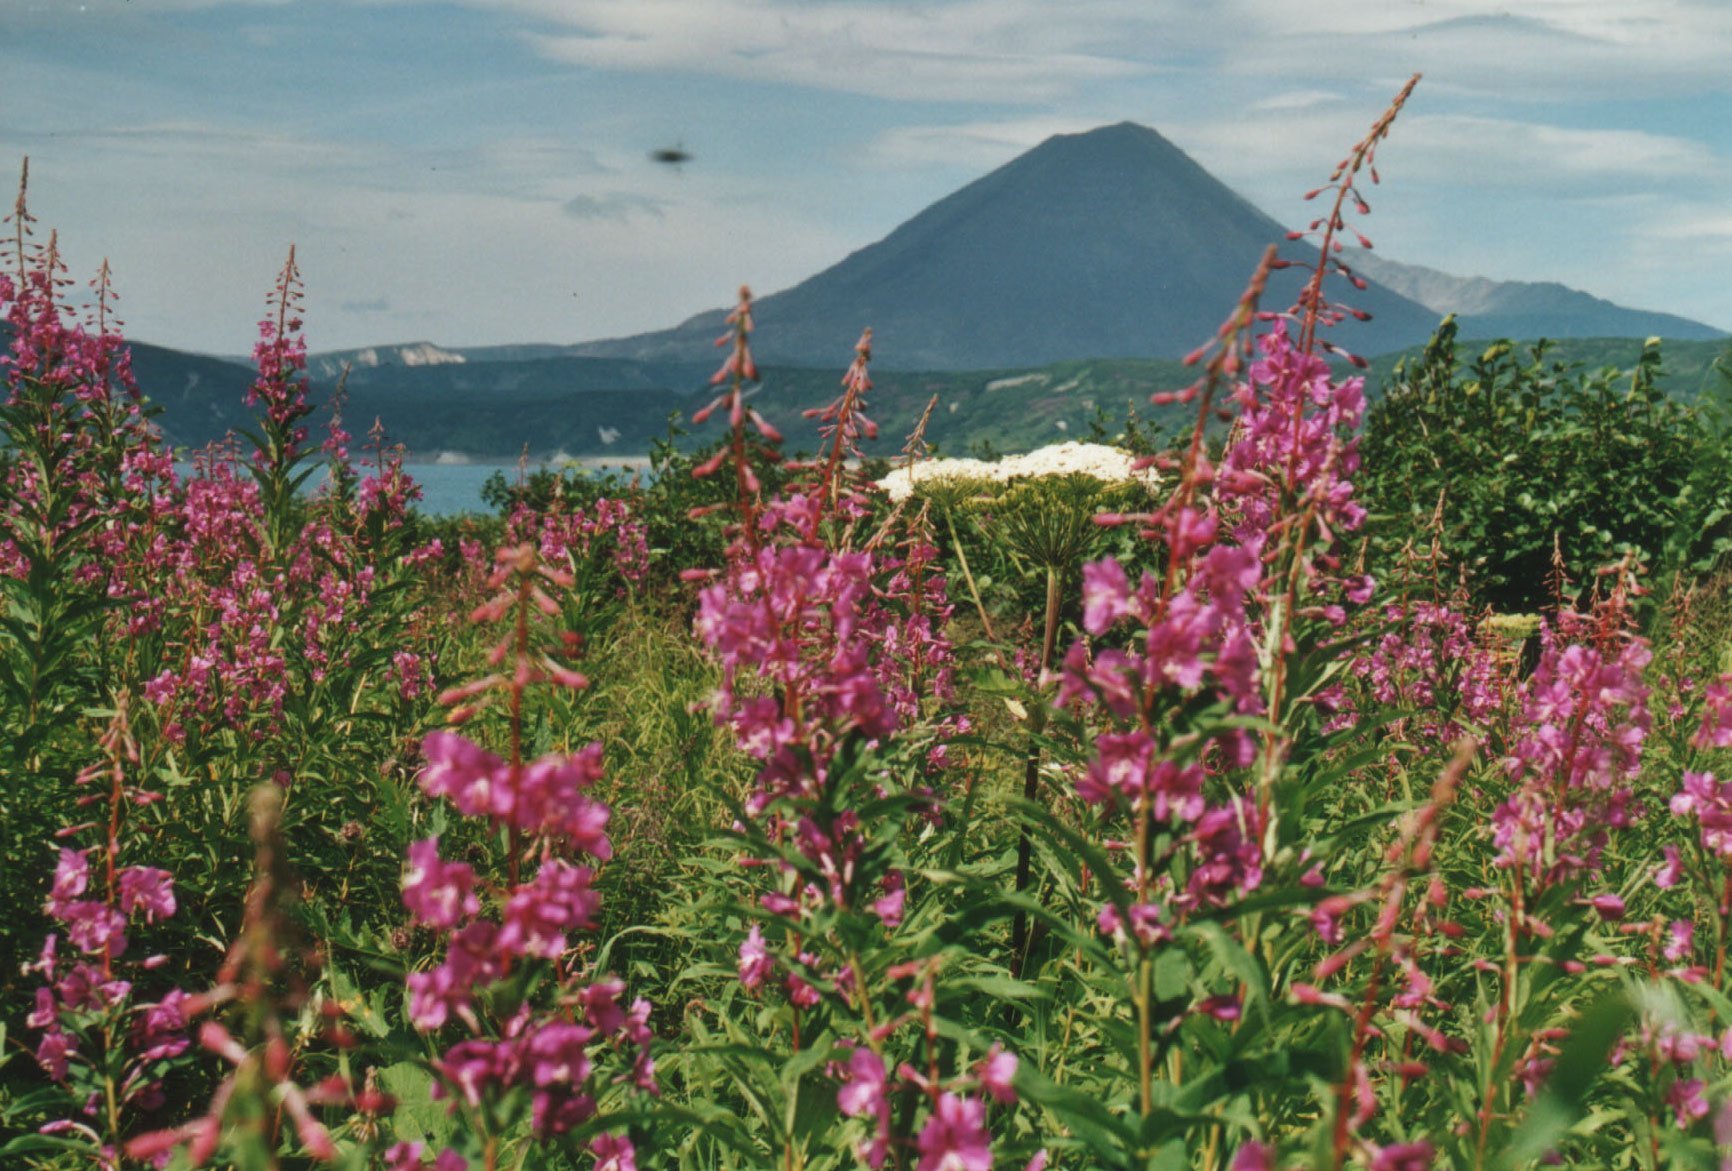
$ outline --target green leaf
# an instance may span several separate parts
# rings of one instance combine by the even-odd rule
[[[1614,1045],[1636,1020],[1636,1008],[1627,990],[1621,988],[1603,996],[1587,1010],[1573,1028],[1546,1087],[1499,1156],[1498,1165],[1511,1171],[1542,1157],[1555,1146],[1565,1133],[1587,1114],[1587,1097],[1607,1067],[1607,1059]]]

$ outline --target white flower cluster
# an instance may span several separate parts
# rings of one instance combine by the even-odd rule
[[[893,501],[904,500],[912,494],[917,484],[953,480],[977,480],[1003,483],[1016,479],[1081,474],[1106,482],[1139,482],[1152,487],[1157,479],[1154,468],[1133,471],[1135,456],[1110,446],[1072,441],[1044,447],[1028,453],[1008,456],[993,462],[967,458],[922,460],[910,468],[899,468],[877,483]]]

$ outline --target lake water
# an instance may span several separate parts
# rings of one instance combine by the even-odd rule
[[[481,488],[495,472],[503,472],[509,482],[518,476],[518,465],[515,461],[507,464],[483,463],[409,463],[404,468],[422,488],[423,496],[418,506],[424,514],[441,516],[490,511],[481,499]],[[626,461],[621,457],[604,462],[582,460],[561,466],[576,466],[599,470],[618,471]],[[323,477],[316,473],[307,483],[307,490],[316,491]],[[192,472],[191,464],[177,464],[182,476]],[[531,465],[531,471],[547,465]],[[629,477],[632,467],[628,465],[625,473]]]
[[[487,506],[482,502],[481,490],[486,481],[496,472],[504,472],[509,482],[516,477],[516,465],[418,463],[407,465],[405,470],[422,486],[422,499],[417,507],[426,514],[442,516],[487,511]]]

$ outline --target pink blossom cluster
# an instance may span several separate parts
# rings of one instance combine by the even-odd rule
[[[108,897],[91,897],[90,850],[61,849],[45,911],[66,928],[68,943],[96,961],[63,959],[58,953],[58,935],[47,936],[39,960],[29,968],[51,982],[37,989],[34,1009],[25,1023],[42,1032],[36,1059],[56,1082],[66,1082],[70,1062],[79,1059],[77,1035],[64,1026],[70,1020],[115,1014],[132,1015],[130,1070],[123,1087],[127,1099],[155,1094],[154,1083],[145,1078],[145,1066],[158,1058],[174,1056],[186,1049],[185,1020],[178,1007],[184,997],[177,991],[156,1004],[131,1005],[132,982],[113,975],[115,963],[128,951],[127,923],[135,917],[150,923],[173,916],[176,907],[171,875],[158,868],[133,866],[116,869]]]
[[[1384,631],[1367,650],[1351,658],[1350,671],[1365,696],[1350,695],[1344,685],[1336,685],[1321,701],[1333,715],[1325,730],[1351,726],[1359,704],[1412,711],[1416,714],[1388,724],[1389,735],[1445,748],[1466,733],[1465,723],[1483,723],[1500,712],[1503,700],[1502,678],[1496,658],[1476,638],[1467,619],[1447,605],[1426,600],[1383,606]],[[1363,602],[1370,596],[1350,589],[1347,600]]]
[[[120,963],[131,945],[127,933],[134,920],[153,923],[173,917],[178,909],[172,876],[160,867],[117,864],[127,811],[155,803],[160,795],[129,782],[123,766],[138,763],[121,700],[118,713],[100,742],[110,759],[78,774],[81,786],[107,781],[108,792],[82,797],[81,805],[107,803],[103,820],[69,828],[68,833],[103,827],[103,845],[84,849],[60,848],[45,911],[65,929],[67,941],[82,955],[76,958],[60,955],[60,934],[47,934],[37,961],[24,969],[48,982],[39,987],[25,1025],[41,1033],[35,1058],[52,1080],[63,1085],[107,1081],[113,1097],[106,1126],[95,1098],[81,1104],[82,1122],[75,1115],[44,1126],[45,1133],[75,1132],[93,1140],[109,1159],[118,1136],[108,1132],[117,1107],[155,1108],[162,1103],[161,1064],[187,1051],[190,998],[176,988],[152,1003],[134,1000],[135,982],[164,963],[166,956],[150,956],[123,969]],[[101,868],[93,874],[92,854]]]
[[[460,1154],[450,1149],[443,1150],[429,1160],[426,1154],[426,1145],[418,1140],[394,1143],[383,1152],[386,1171],[467,1171],[469,1161]]]
[[[506,695],[513,725],[510,761],[456,733],[440,731],[425,737],[422,789],[508,834],[510,874],[505,884],[486,883],[469,863],[441,859],[436,837],[411,844],[401,896],[413,922],[445,936],[445,953],[439,965],[407,976],[409,1018],[420,1029],[432,1031],[460,1019],[472,1035],[450,1047],[436,1064],[441,1079],[437,1093],[476,1110],[497,1096],[528,1094],[534,1132],[542,1137],[564,1133],[593,1117],[597,1107],[591,1087],[600,1050],[619,1050],[630,1063],[629,1081],[645,1092],[656,1093],[647,1000],[621,1005],[624,983],[611,977],[580,978],[567,968],[572,932],[594,928],[601,903],[591,867],[571,861],[574,854],[609,859],[608,806],[586,795],[602,771],[602,746],[597,742],[574,754],[550,754],[528,763],[519,759],[523,692],[534,682],[582,688],[583,677],[532,650],[529,612],[556,615],[561,608],[545,587],[570,586],[571,576],[542,565],[533,545],[502,549],[488,583],[498,593],[474,611],[478,624],[513,618],[490,658],[509,671],[454,688],[441,697],[459,722],[475,714],[476,700],[496,691]],[[475,996],[525,962],[545,962],[556,975],[557,1003],[545,1010],[526,1000],[490,1035]],[[605,1137],[597,1160],[628,1168],[635,1159],[628,1140]],[[520,869],[533,856],[538,864],[526,878]]]
[[[878,425],[865,414],[865,397],[873,387],[869,372],[873,330],[867,327],[856,344],[854,359],[841,379],[842,394],[824,407],[805,410],[802,416],[818,421],[820,455],[805,466],[817,472],[811,482],[791,491],[807,497],[806,534],[811,541],[819,539],[819,526],[827,514],[850,520],[865,516],[866,501],[857,484],[851,484],[850,466],[861,460],[860,441],[877,439]]]
[[[907,727],[923,716],[923,699],[945,708],[957,700],[954,648],[945,630],[955,610],[939,562],[939,551],[926,534],[915,531],[906,538],[894,555],[879,555],[875,571],[880,583],[865,608],[864,626],[879,632],[879,652],[873,660],[874,675],[901,725]],[[944,740],[967,731],[967,717],[959,714],[941,718],[939,743],[933,749],[933,763],[944,762]]]
[[[1732,860],[1732,782],[1719,782],[1712,773],[1687,770],[1682,773],[1680,789],[1670,800],[1670,810],[1679,817],[1693,817],[1699,829],[1701,845],[1708,854],[1724,862]]]
[[[307,400],[307,347],[301,332],[300,304],[302,293],[292,246],[272,298],[276,314],[259,322],[259,339],[252,352],[258,374],[247,390],[246,405],[263,408],[267,434],[275,440],[257,453],[261,466],[280,471],[295,463],[307,438],[307,428],[301,423],[312,410]]]
[[[388,529],[400,528],[406,518],[411,505],[422,498],[422,487],[406,470],[403,463],[404,449],[386,445],[382,423],[376,420],[369,435],[372,457],[366,473],[361,477],[357,491],[357,509],[363,519],[377,519]],[[340,466],[346,466],[346,457],[334,461]]]
[[[1679,790],[1670,800],[1670,809],[1675,816],[1693,818],[1697,825],[1701,847],[1709,857],[1732,864],[1732,782],[1721,782],[1711,771],[1684,769]],[[1732,676],[1724,676],[1704,689],[1701,722],[1691,742],[1696,749],[1711,750],[1732,747]],[[1675,847],[1666,847],[1669,861],[1661,885],[1673,885],[1682,866]]]
[[[475,1026],[472,992],[504,976],[513,958],[559,959],[567,949],[567,931],[592,927],[601,900],[591,887],[593,871],[547,853],[536,875],[503,891],[500,921],[481,918],[475,871],[466,863],[440,861],[435,838],[412,844],[402,897],[416,922],[450,934],[446,957],[438,967],[409,975],[410,1017],[419,1027],[435,1030],[457,1015]],[[528,765],[513,766],[454,733],[432,732],[423,748],[428,762],[420,783],[429,795],[447,797],[462,813],[602,859],[612,856],[604,830],[610,811],[583,793],[600,776],[600,745],[571,757],[549,756]]]
[[[448,798],[464,815],[489,819],[497,826],[513,828],[529,837],[545,836],[562,841],[571,848],[604,860],[613,855],[605,830],[611,812],[606,805],[585,795],[602,774],[602,746],[597,742],[572,755],[552,754],[526,764],[513,765],[454,732],[431,732],[422,743],[427,765],[420,782],[429,795]]]
[[[937,1094],[935,1104],[915,1143],[920,1155],[916,1171],[991,1171],[993,1163],[990,1135],[986,1125],[986,1103],[981,1099],[946,1091]],[[880,1056],[867,1048],[856,1048],[851,1052],[844,1081],[838,1093],[838,1105],[845,1116],[870,1118],[872,1127],[871,1137],[858,1144],[856,1154],[873,1170],[883,1166],[891,1150],[891,1098],[895,1087]],[[1006,1054],[1011,1071],[1015,1068],[1015,1057]]]
[[[482,1031],[473,994],[506,975],[513,960],[563,961],[570,931],[592,927],[601,900],[591,887],[592,870],[548,856],[532,877],[501,890],[498,922],[483,917],[477,877],[468,864],[439,860],[436,839],[413,844],[402,897],[415,922],[447,933],[447,952],[438,967],[408,975],[410,1020],[420,1029],[435,1030],[458,1017],[476,1034]],[[627,1007],[620,1004],[624,984],[605,976],[582,984],[563,978],[559,1008],[546,1013],[525,1005],[504,1023],[499,1036],[476,1035],[450,1046],[436,1065],[443,1081],[436,1093],[478,1108],[487,1096],[521,1089],[529,1094],[534,1130],[541,1136],[563,1133],[593,1116],[596,1103],[590,1088],[597,1048],[604,1046],[621,1051],[631,1066],[630,1080],[644,1092],[656,1093],[648,1001],[638,998]]]
[[[819,546],[765,545],[736,559],[722,580],[701,590],[694,626],[697,636],[723,666],[723,683],[715,702],[718,719],[731,726],[742,749],[766,764],[752,811],[759,812],[777,796],[810,796],[823,781],[823,765],[841,738],[854,730],[874,739],[886,736],[895,728],[894,712],[872,673],[872,634],[862,620],[872,596],[873,557],[863,552],[833,553]],[[777,695],[743,693],[739,685],[746,679],[762,679],[775,687]],[[796,749],[811,752],[814,767],[805,767]]]
[[[639,998],[627,1009],[614,1000],[624,986],[616,980],[603,980],[582,989],[580,1007],[569,1016],[539,1017],[525,1008],[508,1020],[499,1039],[475,1038],[454,1044],[435,1064],[441,1078],[434,1097],[452,1096],[472,1108],[480,1108],[489,1095],[520,1089],[530,1094],[532,1128],[539,1138],[563,1134],[594,1117],[597,1103],[590,1089],[595,1070],[592,1058],[597,1047],[605,1042],[626,1052],[633,1065],[632,1082],[642,1091],[655,1094],[657,1088],[648,1049],[652,1034],[648,1024],[649,1002]]]
[[[919,977],[905,997],[912,1010],[873,1029],[866,1044],[845,1044],[843,1061],[832,1062],[831,1072],[838,1080],[837,1104],[844,1117],[868,1120],[868,1134],[855,1145],[856,1156],[875,1171],[886,1163],[895,1141],[891,1102],[904,1089],[923,1096],[928,1113],[911,1143],[920,1155],[915,1171],[991,1171],[994,1162],[987,1121],[989,1101],[1006,1107],[1019,1101],[1012,1083],[1019,1065],[1018,1058],[995,1043],[968,1071],[950,1079],[937,1079],[935,1066],[923,1072],[908,1062],[893,1066],[886,1062],[884,1042],[904,1021],[919,1021],[932,1043],[933,982],[931,965],[920,961],[890,968],[889,978]],[[1030,1167],[1044,1166],[1044,1151]]]
[[[114,531],[108,593],[129,603],[129,624],[134,634],[157,633],[169,640],[165,656],[170,662],[146,684],[145,693],[177,736],[222,725],[261,732],[260,717],[276,717],[297,679],[315,686],[354,661],[378,615],[372,603],[383,576],[399,572],[379,550],[340,528],[333,513],[315,512],[275,550],[265,535],[259,487],[228,451],[202,452],[180,490],[164,494],[138,524]],[[402,649],[393,652],[399,692],[411,698],[427,689],[428,673],[424,656]],[[286,626],[299,631],[299,642],[280,640],[276,632]]]
[[[1337,533],[1358,529],[1366,513],[1355,497],[1351,478],[1359,465],[1357,429],[1364,412],[1363,380],[1356,377],[1336,382],[1326,361],[1291,344],[1284,321],[1276,321],[1257,341],[1261,353],[1231,396],[1238,409],[1233,431],[1218,472],[1218,487],[1223,506],[1237,516],[1233,536],[1242,545],[1258,548],[1282,514],[1309,512],[1318,535],[1325,544]]]
[[[1652,655],[1645,640],[1632,636],[1610,649],[1576,643],[1563,646],[1549,628],[1542,631],[1542,656],[1532,675],[1522,684],[1519,700],[1523,732],[1503,763],[1513,789],[1492,815],[1493,839],[1501,867],[1521,867],[1539,887],[1593,869],[1612,831],[1629,825],[1640,815],[1632,785],[1640,770],[1643,743],[1651,722],[1643,673]]]
[[[30,458],[11,459],[4,464],[5,505],[0,510],[0,574],[23,579],[31,565],[25,549],[55,549],[70,562],[56,568],[78,586],[98,585],[104,578],[105,556],[83,556],[90,542],[71,539],[88,528],[99,541],[111,524],[124,522],[161,476],[172,479],[172,465],[142,413],[142,400],[132,373],[130,352],[122,338],[106,264],[92,284],[93,302],[88,326],[76,322],[61,295],[66,284],[55,237],[33,257],[17,256],[19,278],[0,277],[0,313],[11,327],[10,345],[0,358],[5,403],[20,411],[20,425],[29,429],[45,466]],[[21,203],[13,218],[30,221]],[[48,506],[47,487],[53,488],[54,506]],[[119,477],[109,474],[118,463]]]
[[[1143,894],[1125,907],[1110,901],[1100,911],[1101,930],[1146,947],[1168,936],[1173,917],[1258,887],[1262,879],[1261,815],[1255,804],[1238,797],[1212,802],[1205,797],[1206,780],[1214,773],[1251,764],[1257,746],[1240,728],[1223,732],[1206,756],[1177,752],[1154,723],[1159,706],[1206,690],[1221,694],[1242,711],[1255,714],[1261,707],[1253,629],[1245,604],[1260,580],[1261,566],[1253,550],[1219,543],[1197,558],[1193,574],[1167,599],[1156,576],[1145,573],[1134,588],[1120,563],[1110,558],[1084,567],[1084,630],[1098,639],[1128,623],[1134,636],[1126,649],[1073,644],[1061,668],[1058,703],[1098,706],[1126,725],[1124,731],[1104,731],[1096,738],[1096,755],[1076,781],[1077,794],[1091,804],[1112,806],[1183,834],[1196,859],[1181,889],[1166,887],[1164,878],[1142,874],[1139,862],[1131,882]]]
[[[522,503],[514,510],[506,523],[509,541],[535,543],[543,560],[549,564],[570,565],[574,571],[585,564],[607,565],[626,585],[642,585],[650,567],[647,527],[638,519],[627,501],[601,496],[587,508],[556,499],[548,508],[539,512]]]
[[[269,465],[244,466],[232,441],[194,455],[194,473],[181,483],[166,456],[148,436],[135,441],[127,451],[127,483],[150,492],[130,498],[118,519],[97,535],[109,596],[124,603],[129,634],[162,637],[164,666],[145,684],[145,696],[158,706],[172,740],[219,726],[240,727],[259,735],[263,718],[277,717],[291,688],[318,684],[352,661],[378,617],[371,604],[382,571],[391,572],[380,550],[356,532],[335,503],[325,500],[285,533],[270,533],[260,478],[269,479]],[[272,409],[304,413],[304,391],[281,381],[305,358],[296,320],[287,310],[266,325],[271,344],[260,342],[260,371],[252,397]],[[401,690],[413,692],[426,686],[418,661],[398,664]],[[294,459],[280,452],[261,452],[260,460]],[[299,632],[298,642],[277,636],[285,626]],[[279,297],[299,295],[279,284]]]
[[[1711,1113],[1710,1083],[1720,1080],[1716,1075],[1724,1072],[1724,1063],[1732,1062],[1732,1027],[1717,1036],[1691,1029],[1681,1022],[1648,1020],[1632,1035],[1620,1039],[1609,1057],[1611,1065],[1618,1066],[1633,1058],[1652,1065],[1656,1074],[1663,1070],[1665,1087],[1662,1097],[1678,1129],[1687,1130]]]
[[[357,508],[363,516],[380,516],[389,528],[400,527],[406,518],[411,504],[422,498],[422,487],[402,466],[400,459],[395,459],[382,471],[372,472],[362,477],[358,489]]]
[[[25,378],[61,390],[89,416],[108,406],[117,392],[129,408],[136,408],[140,396],[132,372],[131,355],[120,333],[120,321],[112,315],[116,295],[109,281],[106,263],[93,282],[93,317],[88,328],[73,321],[62,294],[71,281],[65,276],[56,235],[33,258],[19,257],[20,280],[0,275],[0,302],[13,334],[8,352],[0,357],[0,366],[9,387],[8,401],[16,401],[19,386]],[[128,410],[128,416],[136,427],[137,413]]]
[[[940,624],[947,611],[941,579],[929,571],[926,547],[916,546],[910,557],[880,559],[870,552],[833,550],[803,541],[805,512],[813,497],[771,502],[763,512],[762,532],[790,543],[734,543],[724,576],[701,591],[693,628],[723,668],[723,681],[713,704],[717,720],[732,728],[738,746],[762,764],[746,810],[773,839],[786,840],[820,876],[794,892],[765,895],[765,906],[779,914],[796,914],[820,902],[843,907],[870,907],[888,927],[900,922],[901,877],[861,866],[865,832],[849,802],[825,802],[836,754],[849,739],[881,743],[919,718],[922,698],[951,694],[951,648]],[[940,724],[939,741],[956,726]]]
[[[738,383],[750,368],[748,300],[734,319],[733,352],[716,377],[735,385],[708,410],[728,406],[734,437],[698,475],[712,474],[732,458],[739,499],[726,565],[700,592],[693,630],[723,671],[713,710],[760,769],[743,812],[755,822],[748,840],[765,844],[742,865],[766,868],[781,880],[757,901],[771,915],[800,921],[818,911],[852,913],[890,933],[901,926],[907,879],[886,854],[883,834],[862,823],[862,804],[886,796],[891,779],[862,768],[859,748],[889,748],[893,740],[931,734],[925,765],[942,765],[944,740],[965,726],[943,710],[954,698],[954,652],[945,630],[952,609],[924,517],[917,517],[887,553],[889,526],[864,549],[852,548],[852,525],[865,515],[859,494],[844,487],[846,459],[873,426],[863,413],[870,334],[863,336],[839,399],[821,412],[825,451],[811,465],[817,476],[785,497],[761,502],[744,429],[747,419],[771,443],[779,434],[739,400]],[[908,1131],[920,1171],[986,1171],[993,1161],[981,1089],[1008,1103],[1015,1058],[995,1049],[976,1075],[938,1082],[933,980],[927,964],[893,965],[886,980],[920,977],[905,998],[912,1011],[873,1018],[878,995],[859,959],[828,927],[809,931],[783,926],[779,945],[754,921],[738,948],[738,977],[750,994],[777,981],[797,1023],[829,996],[860,1015],[861,1040],[849,1044],[845,1061],[834,1066],[841,1112],[870,1122],[856,1153],[872,1168],[883,1167],[894,1141],[890,1099],[904,1087],[927,1098],[926,1118]],[[929,1051],[928,1073],[886,1062],[890,1037],[908,1021],[920,1021]]]
[[[1082,620],[1087,638],[1068,649],[1059,672],[1058,705],[1099,710],[1106,725],[1095,735],[1095,756],[1074,780],[1078,798],[1130,822],[1129,841],[1108,844],[1126,863],[1102,879],[1110,884],[1097,916],[1098,928],[1143,964],[1193,915],[1230,904],[1263,885],[1271,805],[1268,786],[1286,748],[1274,733],[1259,740],[1247,727],[1218,723],[1200,734],[1191,714],[1211,708],[1246,717],[1284,717],[1287,656],[1294,650],[1295,619],[1308,617],[1339,628],[1349,619],[1344,605],[1369,602],[1374,584],[1367,578],[1344,579],[1330,545],[1365,519],[1351,479],[1358,466],[1356,430],[1365,405],[1360,379],[1335,380],[1326,362],[1295,346],[1278,320],[1256,340],[1258,359],[1242,368],[1238,340],[1229,327],[1210,377],[1246,370],[1231,396],[1236,410],[1218,467],[1211,463],[1203,439],[1210,400],[1200,405],[1197,429],[1172,496],[1145,521],[1145,534],[1162,543],[1158,567],[1135,578],[1113,558],[1083,567]],[[1430,983],[1411,954],[1400,955],[1408,1014],[1427,1001]],[[1187,1012],[1234,1020],[1242,1009],[1237,995],[1198,996]],[[1316,924],[1326,940],[1341,941],[1340,917],[1353,902],[1326,903]],[[1272,1167],[1273,1151],[1252,1143],[1240,1151],[1234,1167]],[[1300,983],[1292,991],[1304,1002],[1347,1006],[1341,997]],[[1355,1063],[1344,1096],[1362,1099],[1370,1084],[1365,1068]],[[1253,790],[1251,766],[1261,761],[1265,769]],[[1338,711],[1348,706],[1340,689],[1331,698]],[[1399,1164],[1378,1153],[1379,1167]]]

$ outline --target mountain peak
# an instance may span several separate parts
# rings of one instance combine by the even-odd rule
[[[1209,337],[1233,308],[1265,249],[1284,237],[1283,227],[1232,191],[1154,129],[1129,120],[1078,133],[1057,135],[916,214],[882,239],[792,288],[759,301],[754,349],[760,363],[808,366],[841,365],[863,325],[875,328],[875,359],[883,369],[970,369],[1037,366],[1068,359],[1181,356]],[[1434,313],[1375,286],[1351,299],[1376,317],[1376,324],[1344,323],[1337,340],[1347,348],[1373,355],[1424,339],[1437,321]],[[645,359],[700,354],[721,323],[712,311],[665,332],[578,347],[584,354]],[[1276,273],[1266,303],[1283,308],[1298,292],[1297,273]],[[1287,253],[1303,264],[1304,246],[1294,245]]]
[[[1156,130],[1144,124],[1129,120],[1106,124],[1087,130],[1051,135],[1045,142],[1061,140],[1083,140],[1095,142],[1130,145],[1157,143],[1170,145],[1169,141]]]
[[[1007,165],[1030,168],[1048,165],[1078,168],[1111,168],[1116,172],[1128,167],[1142,168],[1147,174],[1198,183],[1216,183],[1203,168],[1169,140],[1148,126],[1128,120],[1083,131],[1051,136]]]
[[[1129,120],[1124,120],[1116,123],[1106,124],[1089,130],[1051,136],[1055,138],[1069,138],[1099,141],[1126,142],[1130,143],[1154,141],[1165,143],[1166,139],[1151,127]]]

